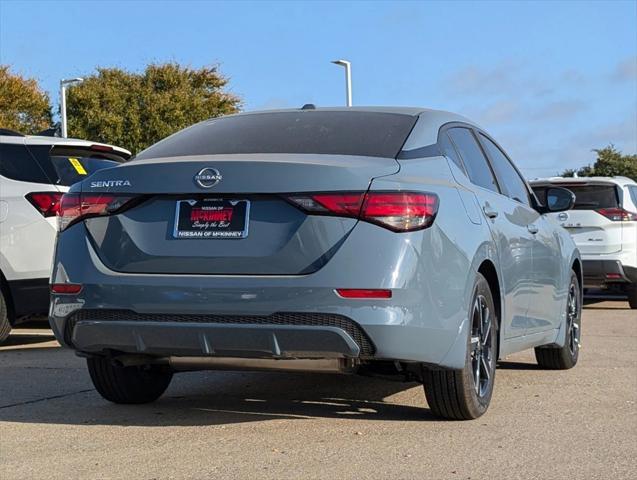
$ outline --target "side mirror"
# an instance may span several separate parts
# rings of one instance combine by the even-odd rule
[[[546,189],[546,203],[544,207],[545,212],[560,212],[572,209],[575,203],[576,197],[571,191],[565,188],[557,187],[551,187]]]

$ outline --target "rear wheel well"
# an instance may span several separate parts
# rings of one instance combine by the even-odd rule
[[[12,298],[8,283],[2,271],[0,269],[0,289],[4,298],[6,303],[7,311],[9,322],[13,325],[15,318],[15,312]]]
[[[582,268],[581,263],[579,259],[575,259],[571,268],[576,274],[582,290],[583,292],[583,283]]]
[[[490,260],[485,260],[478,269],[478,271],[486,280],[492,293],[493,299],[498,321],[498,332],[500,335],[500,327],[502,319],[502,315],[501,294],[497,272],[494,264]],[[497,358],[499,358],[500,344],[499,340],[497,346],[498,347]]]

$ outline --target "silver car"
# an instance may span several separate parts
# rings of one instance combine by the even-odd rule
[[[51,282],[50,323],[59,341],[85,357],[94,386],[103,397],[115,403],[143,403],[155,400],[166,390],[174,372],[203,369],[311,371],[376,374],[423,382],[429,408],[440,417],[471,420],[485,413],[492,397],[497,359],[533,347],[539,365],[549,369],[567,369],[576,365],[579,349],[582,269],[579,253],[567,232],[544,214],[572,208],[574,197],[568,190],[551,187],[541,205],[507,155],[485,131],[459,115],[420,108],[306,108],[241,114],[204,121],[158,142],[126,164],[97,172],[64,194],[59,213],[60,230]]]

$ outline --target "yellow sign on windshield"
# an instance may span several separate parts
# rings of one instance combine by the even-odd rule
[[[87,171],[84,168],[79,159],[73,157],[69,157],[69,161],[79,175],[87,175]]]

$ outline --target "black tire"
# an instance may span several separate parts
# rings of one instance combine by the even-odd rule
[[[535,354],[538,365],[543,368],[554,370],[563,370],[573,368],[577,363],[579,355],[581,332],[581,311],[582,305],[581,301],[582,297],[578,277],[575,272],[571,272],[571,276],[567,301],[566,324],[566,340],[564,346],[560,347],[554,347],[548,346],[535,348]]]
[[[110,359],[99,357],[87,358],[87,365],[93,384],[102,397],[109,401],[120,404],[140,404],[152,402],[159,398],[166,390],[172,378],[172,371],[158,366],[132,366],[126,367],[114,365]]]
[[[423,384],[427,401],[432,412],[436,415],[447,419],[466,420],[478,418],[487,411],[492,396],[495,376],[498,346],[498,320],[492,294],[487,281],[482,275],[478,274],[475,283],[470,310],[470,326],[467,338],[467,354],[464,368],[457,370],[438,370],[423,368]],[[490,327],[483,333],[481,325],[485,325],[488,320]],[[477,364],[478,372],[473,371]],[[484,372],[488,373],[485,378]]]
[[[9,319],[7,303],[4,296],[4,293],[0,287],[0,344],[4,342],[8,338],[11,331],[11,324]]]
[[[628,302],[631,309],[637,309],[637,285],[631,285],[626,289],[626,293],[628,298]]]

